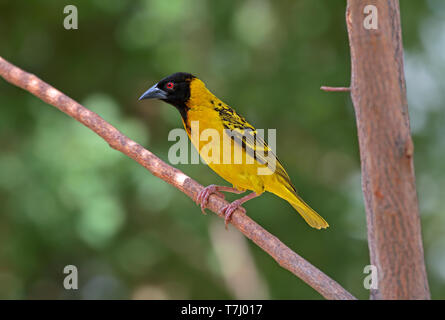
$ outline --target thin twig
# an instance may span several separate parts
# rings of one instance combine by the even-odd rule
[[[320,89],[327,92],[350,92],[351,90],[351,88],[349,87],[337,87],[321,86]]]
[[[87,109],[75,101],[37,77],[18,68],[0,57],[0,75],[7,81],[31,93],[48,104],[52,105],[89,128],[100,136],[113,148],[123,153],[137,162],[147,169],[154,175],[175,187],[194,200],[203,188],[201,185],[177,169],[165,163],[152,153],[127,137],[95,113]],[[352,300],[356,298],[337,283],[290,249],[277,238],[268,232],[240,211],[236,210],[232,216],[231,223],[245,235],[271,256],[284,268],[288,270],[301,279],[327,299],[333,299]],[[224,217],[219,213],[224,206],[228,204],[225,200],[215,196],[210,196],[208,207],[220,217]]]

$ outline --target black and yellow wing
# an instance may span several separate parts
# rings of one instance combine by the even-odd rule
[[[262,165],[266,165],[272,158],[275,162],[275,172],[291,190],[296,191],[290,180],[289,176],[271,148],[267,144],[264,139],[252,125],[248,123],[244,117],[240,115],[234,110],[227,105],[217,106],[215,109],[219,114],[224,127],[226,130],[230,130],[230,138],[236,143],[242,147],[246,154],[254,158],[254,161]]]

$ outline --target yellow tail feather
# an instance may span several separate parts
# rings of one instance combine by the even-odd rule
[[[316,212],[300,198],[301,197],[296,196],[296,201],[289,201],[288,199],[289,202],[300,214],[311,227],[318,229],[322,229],[329,227],[329,224]]]
[[[268,186],[267,191],[271,192],[290,203],[294,209],[298,212],[311,227],[318,229],[323,229],[329,227],[329,224],[314,210],[307,204],[306,204],[302,198],[298,196],[295,189],[289,181],[283,180],[279,180],[279,184],[275,183]]]

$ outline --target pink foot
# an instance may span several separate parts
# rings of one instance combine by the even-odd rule
[[[242,206],[241,208],[241,206],[244,201],[241,200],[243,199],[240,199],[236,200],[224,207],[221,211],[221,213],[225,215],[225,225],[226,229],[228,228],[228,224],[234,211],[235,211],[238,209],[240,209],[245,215],[246,211]]]
[[[202,213],[206,215],[205,209],[208,203],[209,198],[211,194],[215,194],[220,197],[224,199],[226,197],[220,192],[218,192],[218,186],[214,185],[210,185],[206,187],[197,195],[196,201],[197,205],[200,205]]]

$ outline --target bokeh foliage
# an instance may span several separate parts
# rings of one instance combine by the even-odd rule
[[[158,102],[137,102],[139,95],[159,79],[173,72],[186,71],[198,75],[217,96],[234,107],[258,128],[277,128],[277,152],[302,196],[327,219],[331,226],[326,232],[311,230],[286,202],[268,194],[247,204],[248,214],[304,257],[338,281],[359,298],[368,298],[368,291],[363,288],[363,267],[369,263],[366,235],[366,223],[360,185],[360,163],[353,110],[348,94],[320,92],[319,85],[347,85],[349,81],[349,52],[344,17],[345,1],[311,0],[184,1],[142,0],[18,1],[0,0],[0,55],[38,76],[98,113],[127,135],[166,160],[169,146],[168,131],[181,126],[180,117],[174,108]],[[190,199],[150,174],[138,164],[115,151],[86,128],[22,90],[0,80],[0,298],[238,298],[224,277],[224,270],[216,254],[218,244],[209,225],[222,222],[212,215],[204,216]],[[445,188],[444,87],[445,7],[441,0],[401,1],[409,99],[416,153],[415,158],[429,280],[434,298],[445,298],[445,219],[442,201]],[[255,270],[263,284],[264,297],[279,299],[321,298],[316,292],[279,266],[255,245],[247,243],[253,265],[245,266]],[[225,183],[204,165],[179,165],[180,169],[204,184]],[[67,291],[62,287],[64,265],[76,264],[80,276],[79,291]],[[79,30],[63,29],[63,7],[75,3],[79,12]],[[236,265],[239,248],[235,245],[229,259]],[[238,232],[231,227],[228,235]]]

